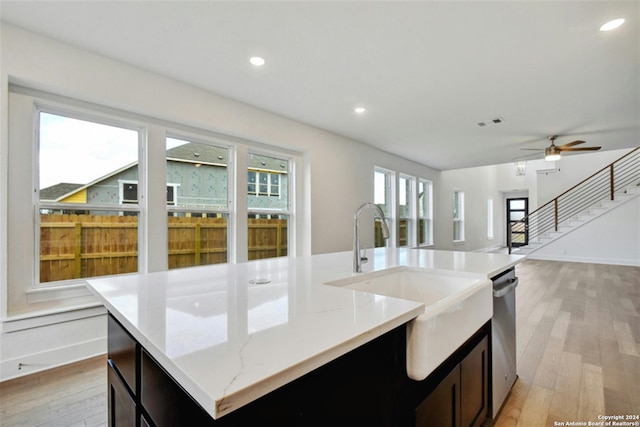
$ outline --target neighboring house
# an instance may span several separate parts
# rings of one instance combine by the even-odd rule
[[[172,206],[197,209],[226,209],[228,197],[227,179],[228,149],[200,143],[188,143],[183,145],[167,150],[167,204]],[[86,184],[60,183],[40,190],[40,200],[44,202],[79,203],[86,203],[95,205],[137,203],[139,178],[137,162],[125,166]],[[248,205],[254,211],[287,209],[288,176],[288,166],[285,160],[250,154],[248,160]]]

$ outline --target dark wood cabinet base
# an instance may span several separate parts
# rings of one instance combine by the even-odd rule
[[[465,420],[465,427],[476,426],[486,417],[488,394],[488,343],[489,323],[480,329],[476,334],[424,381],[411,381],[406,374],[406,331],[404,326],[397,328],[229,414],[215,420],[130,336],[110,314],[109,327],[109,426],[147,426],[158,427],[183,425],[216,426],[278,425],[287,426],[365,425],[370,426],[460,425],[460,420]],[[442,401],[451,402],[451,416],[456,418],[458,424],[440,423]],[[127,387],[120,371],[120,363],[137,385]],[[116,348],[110,349],[113,342]]]

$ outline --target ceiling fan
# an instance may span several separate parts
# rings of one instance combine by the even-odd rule
[[[523,148],[523,150],[544,150],[545,154],[545,161],[555,161],[561,159],[561,152],[588,151],[596,151],[601,149],[601,146],[585,147],[574,147],[574,146],[585,143],[585,141],[579,140],[573,141],[566,144],[561,145],[557,146],[554,143],[558,136],[556,135],[551,135],[546,138],[551,142],[551,145],[543,149]]]

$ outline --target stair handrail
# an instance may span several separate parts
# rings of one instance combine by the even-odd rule
[[[554,198],[539,207],[521,219],[516,221],[512,221],[507,217],[507,241],[508,253],[512,254],[512,223],[523,223],[526,231],[527,230],[529,221],[534,215],[539,213],[545,208],[552,204],[554,205],[554,215],[555,231],[558,231],[558,203],[560,198],[566,195],[581,185],[586,183],[604,171],[609,170],[609,194],[610,200],[614,200],[615,185],[614,184],[614,165],[621,162],[624,159],[632,155],[640,149],[640,147],[636,147],[624,155],[607,165],[597,171]]]

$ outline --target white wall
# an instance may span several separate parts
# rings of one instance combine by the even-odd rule
[[[301,235],[297,240],[298,254],[335,252],[352,248],[352,215],[360,204],[373,199],[373,166],[380,166],[399,172],[431,180],[437,189],[440,172],[346,138],[237,102],[180,82],[1,23],[1,97],[0,190],[0,234],[2,245],[0,249],[0,313],[3,321],[0,339],[0,380],[46,368],[95,354],[97,340],[105,341],[104,316],[97,316],[90,310],[77,310],[72,317],[62,321],[50,313],[65,310],[65,301],[58,301],[52,308],[33,312],[23,294],[8,301],[9,289],[24,288],[28,283],[9,283],[11,264],[7,262],[9,252],[17,253],[22,250],[18,242],[7,247],[8,180],[7,87],[10,82],[131,113],[140,114],[250,141],[301,153],[303,172],[303,199],[298,207]],[[21,360],[35,362],[18,371],[15,367]],[[70,351],[52,351],[61,346]],[[31,199],[30,194],[13,196]],[[437,228],[438,218],[434,213],[434,223]],[[44,355],[48,355],[46,363],[41,364]],[[25,201],[12,199],[12,203]]]
[[[640,266],[640,196],[612,210],[542,248],[530,255],[531,258],[549,260],[623,265]]]
[[[434,205],[440,221],[434,232],[437,249],[466,251],[479,250],[501,245],[504,233],[504,220],[501,207],[502,196],[498,190],[497,183],[497,168],[493,166],[471,168],[447,171],[441,173],[438,202]],[[464,217],[465,237],[464,242],[453,242],[453,189],[464,191]],[[487,201],[488,197],[492,199],[494,203],[493,215],[494,231],[494,237],[491,241],[487,237],[487,224],[488,218]]]

